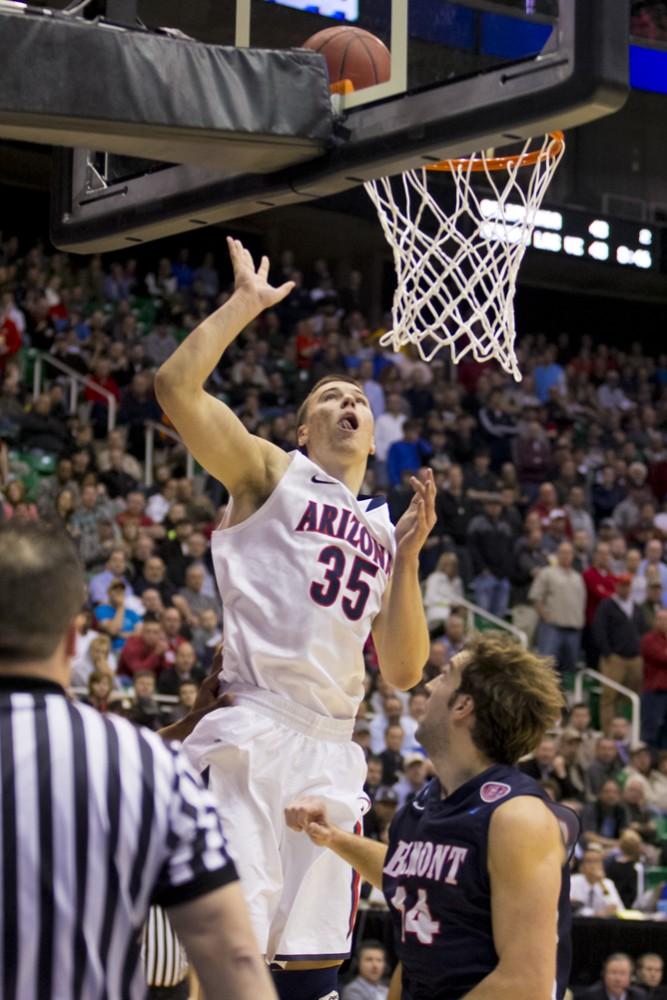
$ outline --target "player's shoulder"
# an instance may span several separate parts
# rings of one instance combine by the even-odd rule
[[[503,858],[511,858],[518,852],[526,852],[531,855],[540,855],[546,852],[557,851],[562,852],[565,838],[563,831],[556,816],[543,799],[533,795],[518,795],[508,799],[494,810],[489,827],[489,845],[490,857]]]

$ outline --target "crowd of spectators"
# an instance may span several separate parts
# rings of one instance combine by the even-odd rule
[[[666,862],[667,810],[667,355],[650,356],[638,341],[618,349],[583,337],[523,335],[519,345],[523,382],[513,383],[494,366],[466,359],[453,371],[441,356],[428,365],[408,350],[395,356],[378,345],[388,321],[370,299],[360,270],[335,275],[324,258],[301,272],[294,252],[285,250],[274,263],[273,280],[294,279],[295,289],[284,302],[249,325],[220,361],[207,388],[234,408],[248,429],[288,450],[296,446],[296,410],[316,379],[341,371],[360,380],[376,418],[376,449],[362,492],[386,494],[393,520],[401,516],[413,495],[408,478],[429,464],[437,483],[437,524],[421,556],[424,603],[433,642],[423,678],[429,681],[462,646],[474,622],[469,603],[517,627],[567,677],[585,663],[642,696],[642,742],[632,744],[623,702],[604,686],[594,729],[589,704],[571,705],[562,725],[522,765],[555,798],[571,803],[583,820],[572,899],[581,914],[611,914],[632,906],[647,913],[661,911],[663,887],[642,884],[640,871]],[[213,575],[209,540],[228,500],[222,486],[201,473],[187,477],[183,448],[158,432],[153,468],[145,469],[145,421],[167,427],[153,391],[153,374],[186,334],[230,295],[230,274],[211,252],[193,262],[187,249],[144,269],[135,261],[73,258],[9,238],[0,241],[0,518],[42,519],[65,528],[76,541],[88,574],[88,600],[78,619],[73,672],[73,690],[101,711],[117,711],[154,730],[187,714],[222,640],[222,610]],[[382,838],[396,809],[416,795],[431,771],[414,734],[429,696],[422,686],[407,694],[391,690],[379,675],[371,643],[367,649],[366,698],[357,717],[354,737],[369,757],[367,791],[374,806],[365,818],[366,835]],[[31,385],[35,352],[43,352],[86,378],[71,409],[69,377],[49,366],[35,398]],[[108,395],[116,401],[117,420],[109,431]]]
[[[667,42],[667,4],[662,0],[636,0],[631,6],[631,35],[652,41]]]

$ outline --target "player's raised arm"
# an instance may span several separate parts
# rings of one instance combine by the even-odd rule
[[[557,915],[564,857],[564,850],[557,821],[542,801],[535,797],[519,796],[496,810],[490,825],[488,855],[491,890],[493,939],[499,961],[496,969],[461,1000],[549,1000],[553,997],[556,974]]]
[[[424,665],[428,659],[429,635],[424,612],[419,577],[419,553],[436,522],[435,505],[435,485],[432,470],[425,470],[422,480],[412,476],[411,481],[415,494],[408,509],[396,525],[396,555],[391,580],[383,597],[382,607],[373,624],[372,632],[382,676],[392,685],[405,691],[421,682]]]
[[[291,290],[293,283],[289,281],[276,289],[268,283],[269,261],[265,256],[256,270],[250,254],[239,241],[227,238],[236,286],[231,298],[192,332],[157,372],[155,384],[158,401],[197,461],[213,476],[225,485],[232,495],[248,491],[261,493],[270,477],[271,460],[286,462],[286,457],[277,447],[250,434],[231,409],[204,390],[204,385],[228,346],[258,314],[282,300]]]

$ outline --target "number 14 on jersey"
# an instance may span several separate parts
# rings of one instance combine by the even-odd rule
[[[403,886],[399,886],[390,903],[401,913],[402,927],[401,939],[404,943],[408,934],[414,934],[420,943],[426,945],[432,945],[435,937],[440,932],[440,922],[433,919],[428,904],[427,891],[419,888],[417,901],[412,907],[406,909],[407,892]]]

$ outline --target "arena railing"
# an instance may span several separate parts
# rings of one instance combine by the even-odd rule
[[[33,400],[41,394],[45,365],[51,366],[67,377],[69,384],[69,414],[76,414],[79,401],[79,392],[82,387],[94,389],[96,393],[104,397],[108,405],[107,416],[107,432],[114,430],[116,423],[117,404],[115,396],[101,386],[93,379],[82,374],[45,352],[37,352],[34,359],[33,378]]]
[[[114,688],[112,691],[112,701],[133,700],[135,696],[133,686],[126,688]],[[153,700],[166,707],[178,705],[179,700],[178,696],[155,693],[152,697]],[[89,696],[88,687],[78,686],[69,687],[69,693],[77,698],[83,698]]]
[[[145,433],[145,452],[144,485],[150,488],[153,484],[153,474],[156,433],[166,437],[172,441],[186,447],[177,432],[163,424],[153,421],[146,421],[144,425]],[[194,478],[194,459],[190,452],[186,450],[186,475],[188,479]]]
[[[583,684],[585,675],[610,688],[629,700],[631,704],[631,744],[639,742],[641,729],[641,705],[639,695],[635,692],[592,668],[581,668],[576,672],[574,687],[574,704],[585,701]]]
[[[457,598],[451,601],[434,602],[429,609],[441,608],[448,614],[453,610],[463,609],[467,613],[468,627],[476,628],[476,619],[481,619],[483,623],[481,631],[491,628],[504,631],[514,636],[522,646],[527,647],[528,641],[526,634],[519,628],[505,620],[496,616],[477,605],[463,598]]]

